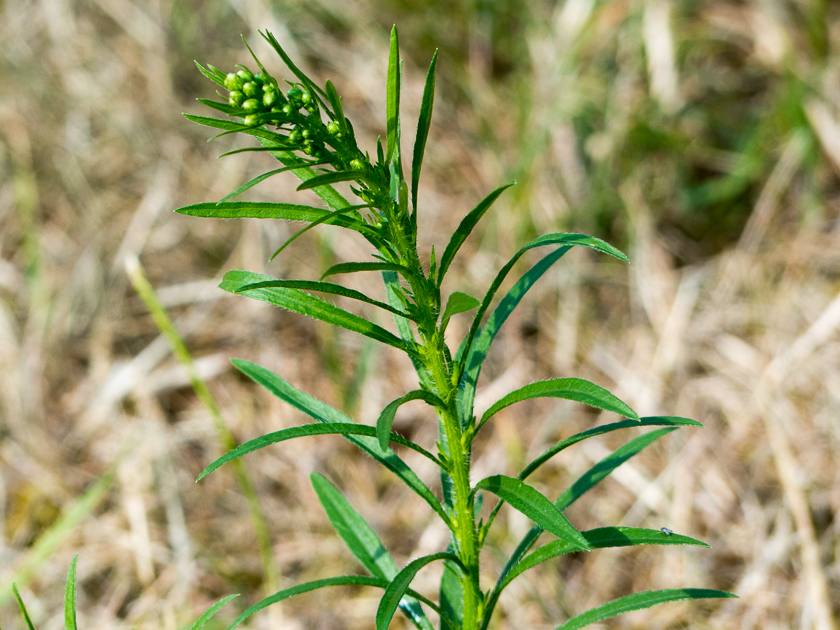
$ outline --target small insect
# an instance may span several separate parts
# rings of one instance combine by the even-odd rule
[[[674,532],[666,527],[662,527],[661,530],[661,532],[667,536],[671,536],[673,533]]]

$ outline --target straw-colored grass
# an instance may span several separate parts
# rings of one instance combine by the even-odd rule
[[[170,213],[179,205],[219,199],[269,163],[252,153],[215,161],[235,140],[204,144],[208,132],[182,119],[180,111],[202,112],[193,98],[213,95],[192,59],[227,68],[246,59],[240,33],[278,70],[255,29],[271,29],[312,74],[333,80],[365,146],[384,130],[384,90],[389,24],[397,21],[406,55],[405,116],[416,117],[426,61],[441,46],[439,89],[421,193],[424,244],[437,243],[486,192],[515,176],[521,184],[500,202],[453,276],[476,294],[530,233],[562,230],[594,233],[629,251],[632,267],[604,263],[579,252],[569,256],[529,294],[529,307],[508,323],[486,370],[477,407],[535,378],[578,375],[606,386],[643,414],[683,415],[705,423],[705,430],[681,430],[621,469],[569,512],[575,525],[662,526],[709,541],[712,550],[601,551],[532,572],[502,597],[499,629],[553,628],[569,615],[634,590],[690,585],[731,590],[741,599],[670,605],[628,615],[601,628],[833,629],[840,618],[840,152],[840,13],[831,0],[765,0],[670,3],[665,0],[471,3],[319,0],[202,2],[29,0],[0,3],[0,528],[0,628],[22,628],[9,585],[16,581],[39,629],[61,628],[63,581],[73,555],[79,554],[79,625],[91,628],[182,628],[231,591],[251,603],[263,594],[263,573],[247,505],[230,470],[222,469],[196,485],[192,480],[222,451],[212,420],[127,280],[123,261],[137,255],[239,440],[298,423],[300,415],[233,373],[227,358],[247,357],[370,423],[386,402],[412,387],[411,370],[400,358],[301,318],[214,289],[221,272],[238,267],[288,277],[314,278],[333,260],[361,259],[367,250],[321,226],[268,265],[269,254],[291,233],[289,225],[193,219]],[[442,549],[447,539],[422,505],[339,439],[324,437],[261,451],[244,460],[266,510],[281,586],[358,569],[328,525],[307,476],[316,470],[339,482],[399,560]],[[552,441],[600,419],[554,401],[500,412],[476,459],[477,472],[508,471]],[[294,599],[252,620],[254,628],[370,628],[378,593],[340,589]],[[607,440],[570,450],[534,479],[546,492],[568,482],[617,444]],[[409,405],[398,416],[395,429],[432,445],[436,424]],[[281,175],[251,191],[255,199],[293,200],[295,182]],[[508,532],[492,539],[493,549],[508,549],[529,523],[504,510]],[[419,575],[419,591],[433,586],[433,569]],[[491,577],[500,561],[489,557],[484,570]]]

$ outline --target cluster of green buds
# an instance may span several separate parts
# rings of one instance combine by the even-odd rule
[[[277,81],[265,72],[252,73],[248,68],[242,66],[238,72],[226,74],[224,85],[229,92],[228,102],[231,106],[241,109],[244,124],[251,126],[262,124],[273,124],[278,127],[289,126],[288,142],[313,158],[327,158],[326,143],[333,144],[342,137],[340,126],[333,121],[326,125],[321,121],[317,99],[303,86],[293,83],[285,95],[280,89]]]

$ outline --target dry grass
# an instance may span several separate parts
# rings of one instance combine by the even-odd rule
[[[232,141],[206,146],[207,133],[178,116],[212,91],[191,64],[194,58],[225,68],[246,59],[237,36],[268,27],[315,75],[333,79],[368,146],[381,130],[388,23],[397,20],[408,55],[405,115],[415,117],[425,62],[436,45],[442,46],[440,86],[424,184],[425,243],[437,242],[485,192],[515,175],[522,183],[499,207],[458,272],[461,285],[476,291],[532,231],[572,229],[605,235],[630,251],[629,271],[577,252],[541,283],[499,341],[477,405],[538,377],[580,375],[610,388],[643,414],[667,413],[699,419],[706,429],[678,432],[624,467],[571,511],[579,527],[615,524],[667,527],[711,542],[712,551],[602,552],[534,572],[501,598],[502,629],[551,628],[568,614],[634,590],[688,585],[732,589],[740,600],[661,607],[603,625],[612,628],[836,629],[840,610],[840,313],[840,49],[840,16],[830,0],[684,3],[568,0],[555,9],[547,3],[435,4],[424,10],[399,2],[290,1],[272,11],[267,0],[220,2],[7,0],[0,10],[0,457],[0,627],[22,628],[8,590],[15,579],[39,629],[60,628],[64,577],[72,555],[79,553],[80,625],[101,628],[181,628],[222,595],[241,591],[249,602],[261,596],[261,568],[244,500],[228,470],[216,473],[197,486],[191,481],[221,450],[210,419],[124,276],[124,258],[138,254],[240,440],[300,422],[294,412],[231,372],[228,357],[247,357],[370,422],[380,406],[412,385],[410,365],[349,337],[213,288],[224,269],[241,268],[311,278],[332,259],[358,259],[366,250],[324,229],[267,266],[268,255],[289,232],[287,225],[207,221],[172,215],[172,208],[221,197],[267,164],[259,157],[211,159]],[[445,535],[410,495],[336,439],[321,438],[255,454],[246,460],[267,511],[282,586],[357,568],[327,524],[307,477],[315,469],[338,481],[399,560],[445,546]],[[506,410],[476,460],[477,471],[506,470],[596,418],[553,403]],[[375,594],[340,590],[302,597],[252,621],[255,628],[370,628]],[[571,480],[615,445],[608,440],[572,449],[536,479],[546,490]],[[433,420],[408,408],[396,428],[427,444],[434,440]],[[292,199],[294,182],[274,177],[254,193],[261,198]],[[507,529],[491,541],[506,550],[528,524],[505,511]],[[421,588],[430,588],[434,577],[421,572]]]

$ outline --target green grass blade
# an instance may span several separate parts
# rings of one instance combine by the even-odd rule
[[[480,306],[480,302],[476,298],[464,293],[456,291],[451,294],[448,299],[441,319],[440,330],[445,331],[449,321],[454,315],[470,311]]]
[[[531,399],[545,397],[565,399],[583,403],[593,407],[613,412],[638,421],[639,417],[628,405],[605,389],[584,379],[574,378],[554,379],[529,384],[506,395],[491,406],[484,414],[477,428],[475,433],[494,415],[503,409],[518,402]]]
[[[666,535],[659,530],[640,528],[616,527],[606,527],[581,532],[593,549],[642,545],[688,545],[709,548],[708,544],[693,538],[676,534]],[[541,547],[521,560],[508,572],[498,588],[500,592],[522,573],[542,563],[559,556],[578,551],[574,546],[565,541],[555,540]]]
[[[224,83],[225,77],[226,75],[220,71],[214,68],[215,72],[202,66],[198,61],[193,61],[203,75],[221,87],[226,89]]]
[[[35,630],[34,626],[29,615],[26,607],[15,584],[13,582],[12,586],[12,590],[20,611],[28,630]]]
[[[651,431],[632,440],[598,462],[579,478],[565,491],[558,498],[554,503],[559,509],[564,510],[573,503],[585,493],[610,474],[619,466],[640,452],[645,448],[660,438],[675,430],[678,427],[667,427],[662,429]]]
[[[390,40],[389,61],[387,73],[386,96],[386,148],[385,163],[389,164],[396,150],[399,119],[400,89],[400,70],[398,36],[396,26],[391,31]]]
[[[592,428],[569,437],[548,449],[525,467],[518,477],[523,480],[529,476],[547,461],[563,450],[583,440],[599,435],[621,429],[648,426],[683,426],[704,427],[700,422],[686,418],[653,416],[641,418],[638,422],[626,420]]]
[[[448,552],[441,552],[419,558],[411,562],[395,576],[385,590],[376,614],[376,630],[387,630],[387,629],[400,602],[407,590],[411,582],[421,568],[437,560],[449,560],[460,564],[458,557]]]
[[[219,610],[231,600],[239,596],[238,594],[233,594],[225,597],[217,602],[201,615],[191,627],[190,630],[200,630],[215,614]]]
[[[415,143],[413,148],[411,193],[412,197],[412,206],[416,214],[417,208],[418,190],[420,174],[427,140],[430,128],[434,101],[436,65],[439,50],[435,49],[427,74],[423,93]]]
[[[472,210],[466,216],[452,235],[440,259],[437,275],[437,286],[440,287],[447,271],[461,246],[480,220],[495,201],[506,189],[514,185],[514,182],[499,187],[487,196]]]
[[[332,435],[378,437],[377,429],[371,426],[354,423],[332,423],[330,424],[318,424],[293,427],[262,435],[246,442],[230,451],[207,466],[197,479],[199,481],[223,465],[247,454],[271,445],[302,437],[326,435]],[[389,435],[391,441],[416,451],[437,464],[440,464],[435,456],[417,444],[396,434]]]
[[[357,181],[364,178],[363,173],[353,170],[347,171],[335,171],[317,175],[301,183],[296,190],[299,191],[307,190],[322,186],[340,182]]]
[[[397,575],[398,571],[395,563],[375,532],[339,491],[324,476],[314,472],[310,478],[317,495],[333,527],[353,554],[374,577],[389,581]],[[400,607],[410,619],[421,627],[431,630],[431,624],[415,598],[403,597],[400,602]]]
[[[589,544],[579,531],[575,529],[555,504],[533,487],[518,479],[501,475],[494,475],[481,480],[475,487],[476,491],[481,490],[493,493],[512,507],[527,516],[542,528],[554,534],[559,538],[577,546],[579,550],[589,550]]]
[[[336,284],[317,281],[293,280],[272,280],[244,286],[240,291],[262,288],[280,287],[320,292],[345,297],[373,305],[391,313],[413,320],[412,316],[387,304],[369,297],[361,292]]]
[[[574,617],[555,629],[558,630],[576,630],[605,619],[629,612],[642,609],[669,602],[710,598],[734,598],[738,596],[727,592],[710,589],[686,588],[688,589],[668,589],[631,594],[592,609]]]
[[[439,409],[444,409],[445,405],[439,398],[430,392],[418,389],[409,392],[403,396],[389,403],[383,410],[377,420],[376,428],[380,446],[383,451],[389,449],[389,442],[393,439],[391,430],[397,409],[404,403],[416,400],[422,400]]]
[[[64,604],[65,630],[77,630],[76,607],[76,568],[78,556],[74,556],[70,566],[66,583]]]
[[[321,423],[343,423],[354,424],[351,419],[336,409],[297,389],[279,376],[260,366],[240,359],[233,359],[232,364],[247,376],[279,398]],[[431,507],[450,528],[451,524],[449,517],[435,496],[410,467],[392,451],[384,452],[379,448],[377,437],[346,435],[346,439],[356,445],[392,472]]]
[[[249,289],[245,287],[274,279],[266,275],[243,271],[231,271],[226,273],[220,286],[223,290],[248,296],[312,318],[320,320],[368,337],[401,350],[409,355],[414,352],[399,338],[383,328],[361,317],[337,307],[332,304],[298,289],[281,288],[281,287]]]

